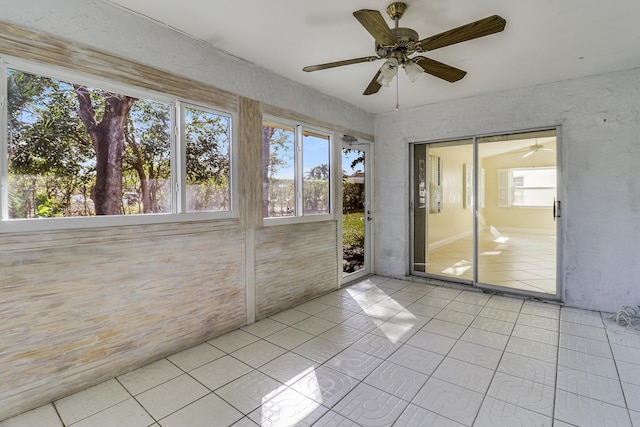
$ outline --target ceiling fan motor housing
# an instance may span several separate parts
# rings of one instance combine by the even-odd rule
[[[389,58],[393,52],[400,52],[406,55],[410,55],[417,51],[419,37],[417,32],[410,28],[399,27],[401,28],[396,28],[390,29],[396,39],[397,43],[390,46],[383,46],[377,43],[375,45],[376,53],[383,58]]]

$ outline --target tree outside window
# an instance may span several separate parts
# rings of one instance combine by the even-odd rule
[[[58,217],[107,216],[231,210],[230,179],[230,117],[197,108],[186,108],[183,127],[186,131],[183,139],[186,168],[184,172],[187,188],[181,198],[186,199],[186,209],[172,205],[173,184],[179,177],[172,176],[173,164],[178,161],[172,149],[173,103],[150,100],[8,68],[7,73],[7,150],[8,200],[1,201],[8,206],[8,219]]]
[[[328,134],[310,130],[298,125],[285,125],[272,122],[263,122],[263,214],[265,218],[306,216],[330,214],[331,201],[330,180],[331,171],[330,164],[330,138]]]

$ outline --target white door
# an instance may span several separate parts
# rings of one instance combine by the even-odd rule
[[[372,273],[371,252],[373,214],[373,204],[371,200],[371,168],[372,164],[371,151],[371,145],[367,143],[345,143],[342,148],[342,213],[340,222],[342,234],[342,284],[348,283]]]

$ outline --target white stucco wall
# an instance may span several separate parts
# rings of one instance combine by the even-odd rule
[[[376,121],[376,244],[375,264],[377,273],[403,277],[409,270],[409,152],[408,143],[562,125],[560,138],[562,187],[560,191],[563,209],[561,222],[562,266],[558,274],[564,284],[563,299],[567,305],[615,312],[623,305],[639,305],[640,299],[640,70],[629,70],[440,103],[377,116]]]
[[[134,15],[114,5],[98,0],[57,0],[53,1],[33,0],[0,0],[1,19],[33,30],[47,33],[131,60],[205,83],[230,92],[355,130],[371,134],[373,130],[374,116],[338,99],[330,97],[306,86],[298,84],[265,69],[230,55],[200,41],[191,38],[148,19]]]

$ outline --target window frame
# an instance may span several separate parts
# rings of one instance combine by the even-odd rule
[[[235,139],[237,132],[237,112],[224,109],[183,98],[126,84],[58,66],[44,64],[6,55],[0,55],[0,118],[0,180],[0,233],[46,231],[170,223],[214,220],[238,218],[237,199],[237,151]],[[7,69],[13,69],[32,74],[96,88],[151,101],[167,104],[170,108],[171,120],[170,130],[171,188],[171,212],[128,215],[107,215],[43,218],[8,218],[8,136]],[[181,200],[185,197],[184,176],[184,156],[182,132],[183,123],[180,119],[183,105],[216,114],[227,116],[230,121],[229,167],[230,171],[230,209],[223,211],[201,212],[185,212]]]
[[[278,117],[267,115],[263,115],[262,120],[262,127],[266,123],[270,123],[294,129],[294,179],[295,215],[279,217],[263,217],[264,226],[280,225],[324,221],[335,219],[335,194],[334,190],[335,174],[335,160],[334,145],[335,133],[329,130],[320,128],[300,121],[294,121],[282,119]],[[303,149],[304,141],[304,134],[305,130],[318,135],[327,136],[328,140],[329,182],[329,212],[318,214],[304,214],[304,153]]]
[[[234,148],[234,136],[236,133],[234,115],[230,113],[194,102],[177,99],[175,102],[175,114],[179,117],[175,124],[177,129],[176,134],[176,151],[178,159],[176,163],[178,170],[176,174],[178,181],[179,191],[175,192],[178,197],[177,204],[178,210],[180,215],[193,216],[212,215],[217,218],[222,217],[230,217],[222,214],[237,212],[237,180],[236,178],[237,152]],[[186,153],[185,142],[186,144],[185,132],[186,128],[185,113],[186,108],[196,109],[204,112],[228,117],[230,122],[229,133],[229,184],[230,210],[226,211],[217,211],[187,212],[186,201]]]

